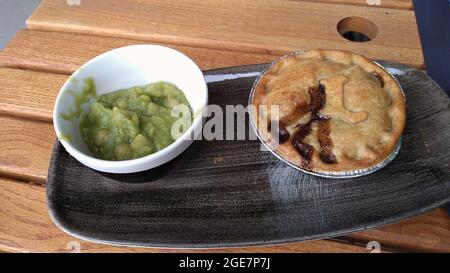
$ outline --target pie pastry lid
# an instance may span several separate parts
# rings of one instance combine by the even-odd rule
[[[356,169],[347,171],[321,171],[304,169],[287,159],[264,140],[257,128],[254,117],[255,117],[253,107],[249,107],[250,123],[255,133],[258,138],[268,151],[269,151],[279,159],[294,168],[305,173],[319,177],[341,179],[358,177],[370,174],[381,169],[390,163],[398,154],[401,148],[402,136],[400,136],[396,144],[390,153],[381,161],[374,165],[367,168]],[[271,63],[256,79],[251,89],[249,96],[248,105],[253,105],[255,91],[260,81],[273,66],[285,58],[295,55],[304,54],[306,51],[294,51],[278,58]],[[405,95],[402,87],[395,76],[389,71],[377,62],[372,60],[372,62],[380,68],[393,79],[398,86],[403,97],[403,101],[405,101]]]

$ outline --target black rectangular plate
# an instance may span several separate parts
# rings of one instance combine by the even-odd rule
[[[259,140],[227,141],[197,141],[184,153],[169,163],[152,170],[136,174],[116,175],[97,172],[82,165],[68,154],[60,144],[56,142],[50,163],[47,187],[48,206],[51,217],[56,224],[66,232],[82,239],[98,242],[124,245],[160,247],[225,247],[289,242],[330,237],[375,227],[416,215],[450,202],[450,114],[449,99],[441,89],[423,72],[397,64],[379,62],[397,77],[405,92],[407,103],[407,121],[400,153],[394,161],[378,172],[362,177],[350,179],[329,179],[310,176],[294,169],[279,160],[269,152],[262,150]],[[256,77],[267,64],[204,71],[208,83],[210,103],[222,106],[240,104],[246,106],[250,89]]]

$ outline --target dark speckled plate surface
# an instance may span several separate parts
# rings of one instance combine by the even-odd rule
[[[50,214],[54,222],[65,231],[79,238],[98,242],[142,246],[187,247],[210,247],[252,245],[298,241],[336,236],[382,225],[413,216],[450,202],[450,100],[437,85],[422,72],[395,64],[380,62],[396,76],[403,87],[407,102],[407,121],[401,151],[395,160],[378,172],[362,177],[350,179],[329,179],[310,176],[294,169],[279,160],[269,152],[262,151],[259,140],[231,141],[197,141],[184,153],[174,160],[156,169],[142,173],[123,175],[104,174],[87,168],[68,155],[59,143],[55,144],[49,171],[47,186],[47,195]],[[246,105],[250,89],[256,77],[267,65],[256,65],[215,70],[205,72],[209,88],[210,103],[219,105],[234,104]]]

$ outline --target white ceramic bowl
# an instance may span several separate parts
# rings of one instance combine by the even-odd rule
[[[98,56],[81,66],[63,85],[57,96],[53,112],[53,122],[56,134],[67,151],[71,155],[84,165],[96,170],[113,173],[131,173],[150,169],[166,163],[180,154],[202,133],[203,115],[195,115],[191,127],[179,138],[169,146],[157,152],[138,159],[119,161],[112,161],[97,159],[90,155],[87,145],[83,141],[79,131],[80,117],[69,122],[61,117],[61,113],[67,113],[69,108],[74,106],[74,97],[67,91],[71,90],[81,93],[83,79],[89,77],[94,78],[97,96],[123,88],[127,88],[138,85],[145,85],[152,82],[165,81],[175,84],[183,91],[192,108],[193,113],[205,113],[208,100],[208,93],[206,81],[199,67],[189,58],[183,54],[173,49],[156,45],[133,45],[112,50]],[[89,104],[85,102],[82,106],[83,114],[88,110]],[[70,136],[70,140],[65,140],[64,135]]]

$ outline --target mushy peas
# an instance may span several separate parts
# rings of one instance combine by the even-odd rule
[[[91,153],[98,158],[106,160],[125,160],[139,158],[161,150],[175,141],[172,128],[177,120],[182,120],[183,126],[177,126],[178,133],[184,133],[192,122],[192,113],[188,102],[183,92],[173,84],[161,81],[143,86],[137,86],[126,89],[122,89],[99,96],[97,100],[90,105],[89,112],[82,119],[80,125],[80,132]]]

